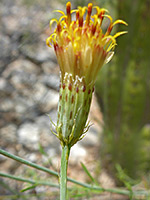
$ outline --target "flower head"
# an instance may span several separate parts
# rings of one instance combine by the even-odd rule
[[[53,19],[50,22],[50,27],[56,21],[57,26],[52,34],[48,37],[46,42],[49,47],[54,46],[55,51],[60,69],[61,71],[60,96],[58,108],[57,124],[56,129],[57,134],[56,135],[60,140],[62,145],[66,145],[73,146],[77,141],[81,139],[83,134],[87,131],[89,127],[86,123],[90,107],[92,96],[93,89],[97,74],[99,70],[105,62],[109,61],[113,55],[113,51],[115,47],[116,43],[116,37],[127,32],[125,31],[119,32],[112,36],[110,34],[114,26],[119,23],[127,25],[123,20],[116,20],[114,23],[110,15],[104,13],[108,11],[104,8],[94,7],[90,2],[87,7],[77,7],[79,8],[71,11],[71,4],[69,1],[66,5],[66,15],[63,11],[55,10],[62,15],[59,20]],[[102,22],[105,17],[109,19],[110,22],[104,34],[102,28]],[[75,14],[75,20],[72,20],[73,14]],[[95,10],[95,14],[92,14],[92,9]]]
[[[56,53],[62,76],[64,78],[65,73],[72,74],[73,78],[77,76],[81,78],[83,77],[86,83],[87,84],[94,83],[96,78],[97,73],[104,63],[109,61],[111,59],[116,43],[116,37],[127,32],[125,31],[119,32],[112,36],[110,34],[114,26],[119,23],[127,25],[127,23],[122,20],[117,20],[113,22],[112,17],[104,13],[108,12],[106,9],[95,6],[93,7],[92,3],[88,3],[88,7],[77,7],[79,8],[71,11],[71,4],[69,1],[66,5],[66,15],[63,11],[57,10],[55,11],[58,12],[62,15],[59,20],[53,19],[50,22],[50,27],[55,21],[57,24],[57,26],[53,33],[47,38],[47,45],[49,46],[53,45]],[[102,23],[104,18],[108,18],[110,22],[108,27],[104,33],[102,29]],[[75,20],[72,20],[72,15],[75,14]],[[92,15],[92,10],[96,13]]]

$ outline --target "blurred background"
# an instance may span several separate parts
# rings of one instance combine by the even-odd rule
[[[126,0],[95,0],[91,1],[85,0],[71,0],[72,8],[79,6],[86,6],[90,2],[101,7],[107,8],[113,19],[124,19],[128,24],[128,28],[122,25],[116,26],[115,31],[123,30],[127,30],[129,33],[117,39],[117,46],[115,50],[115,55],[111,62],[104,66],[100,72],[96,84],[96,88],[89,119],[95,124],[90,129],[86,137],[72,148],[68,173],[73,178],[88,182],[89,180],[84,173],[80,163],[82,161],[95,178],[105,187],[112,187],[122,185],[126,185],[127,182],[134,183],[130,180],[135,180],[149,188],[150,184],[150,176],[148,175],[150,170],[150,52],[150,40],[149,36],[150,26],[150,0],[138,0],[134,1]],[[41,164],[54,170],[59,171],[61,149],[58,140],[50,131],[50,121],[47,115],[48,113],[56,124],[57,110],[57,106],[59,94],[59,67],[53,49],[48,48],[45,43],[46,38],[50,35],[49,22],[51,18],[59,18],[59,14],[51,12],[56,9],[65,10],[65,5],[67,1],[63,0],[56,1],[48,0],[0,0],[0,148],[8,151],[36,163]],[[6,172],[11,174],[34,178],[42,177],[35,171],[19,164],[0,155],[0,171]],[[5,195],[12,194],[12,189],[17,191],[25,187],[25,184],[19,184],[14,181],[4,179],[0,179],[0,194]],[[39,187],[28,193],[34,193],[38,194],[42,191],[47,191],[47,189]],[[57,199],[55,194],[51,199]],[[43,173],[42,178],[47,177]],[[55,188],[51,192],[56,193]],[[80,170],[80,177],[77,176]],[[106,25],[110,22],[106,20]]]

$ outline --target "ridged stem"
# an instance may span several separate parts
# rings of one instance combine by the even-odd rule
[[[96,186],[81,182],[78,181],[68,177],[67,180],[73,183],[81,186],[85,188],[91,189],[93,191],[106,192],[120,194],[129,196],[131,195],[131,191],[127,190],[128,189],[116,188],[105,188],[98,186]],[[58,176],[58,173],[47,168],[43,167],[39,165],[28,161],[24,159],[14,155],[4,150],[0,149],[0,154],[10,158],[16,161],[26,165],[47,173],[56,176]],[[1,171],[0,176],[9,178],[20,181],[27,182],[32,184],[36,183],[37,185],[37,181],[33,180],[28,180],[24,178],[14,176],[4,173],[2,173]],[[141,196],[147,197],[150,196],[150,190],[140,190],[138,191],[132,191],[134,197]],[[44,184],[40,180],[40,184],[42,185],[47,185],[52,186],[46,181],[44,181]],[[38,183],[39,185],[39,180]]]
[[[66,200],[67,198],[67,173],[68,163],[70,150],[69,146],[66,145],[62,147],[61,163],[60,179],[60,200]]]

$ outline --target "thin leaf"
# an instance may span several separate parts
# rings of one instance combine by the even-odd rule
[[[48,155],[44,150],[41,144],[39,144],[39,150],[41,154],[47,157],[48,157]]]
[[[27,187],[21,190],[20,192],[24,192],[30,190],[30,189],[34,189],[38,184],[34,184],[34,185]]]
[[[97,184],[97,182],[93,177],[84,164],[81,162],[81,165],[83,169],[89,177],[93,183]]]

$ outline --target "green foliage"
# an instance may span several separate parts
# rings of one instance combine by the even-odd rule
[[[81,162],[81,165],[83,169],[90,179],[92,183],[97,184],[97,182],[88,170],[86,166]]]
[[[103,101],[104,119],[105,123],[104,134],[103,138],[104,138],[102,153],[104,159],[104,163],[113,175],[115,175],[115,166],[118,162],[124,170],[125,169],[127,173],[130,177],[137,178],[150,170],[149,164],[150,158],[148,154],[150,143],[149,136],[150,138],[150,133],[148,124],[150,123],[150,66],[150,58],[149,60],[150,44],[149,36],[150,28],[150,18],[148,10],[150,5],[147,0],[139,0],[135,2],[133,1],[122,1],[118,0],[118,18],[124,19],[129,24],[128,29],[128,34],[118,39],[118,44],[117,51],[112,63],[108,66],[105,66],[100,73],[96,87],[98,95]]]

